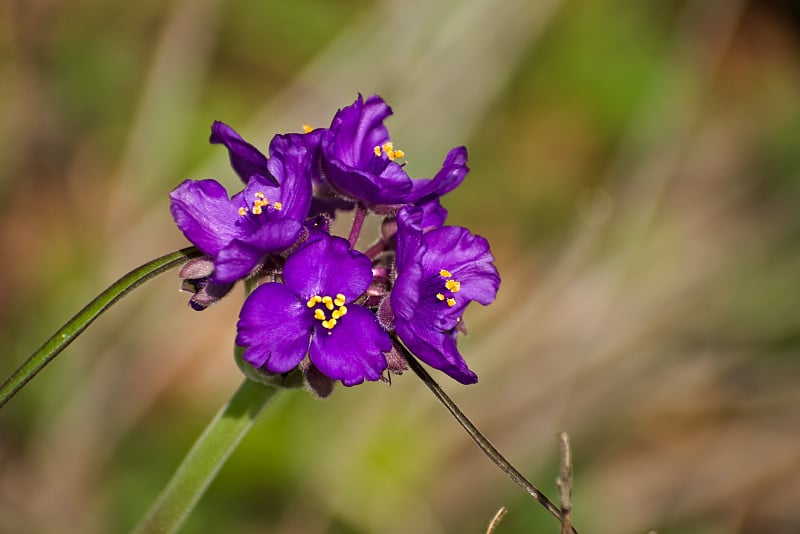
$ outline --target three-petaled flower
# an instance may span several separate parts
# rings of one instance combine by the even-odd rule
[[[229,284],[247,276],[257,268],[267,254],[282,251],[298,240],[310,207],[312,194],[311,177],[311,158],[304,146],[286,141],[286,136],[275,136],[270,145],[270,158],[262,161],[256,157],[257,150],[243,141],[235,142],[238,137],[233,130],[216,122],[212,140],[223,130],[226,134],[224,141],[230,152],[232,165],[239,175],[248,180],[244,189],[229,199],[225,187],[213,180],[186,180],[170,193],[170,208],[175,222],[187,238],[205,254],[213,259],[214,269],[209,281],[216,284]],[[273,186],[271,180],[277,180],[281,187]]]
[[[468,172],[466,147],[456,147],[449,151],[439,172],[431,179],[413,179],[406,173],[402,159],[406,156],[403,151],[395,147],[383,122],[393,111],[378,95],[371,95],[365,102],[360,94],[353,104],[338,111],[329,128],[322,138],[322,152],[326,176],[331,186],[343,195],[360,201],[370,206],[385,205],[401,205],[427,201],[445,194],[459,185]]]
[[[398,215],[396,266],[397,276],[390,298],[396,332],[405,345],[420,359],[465,384],[477,382],[477,376],[469,368],[457,349],[456,340],[462,315],[467,305],[473,300],[485,305],[494,301],[500,281],[488,243],[484,238],[475,235],[465,228],[455,226],[427,227],[428,222],[421,208],[406,207]]]
[[[284,283],[268,282],[255,289],[244,303],[238,324],[237,344],[246,347],[242,358],[255,367],[274,373],[286,373],[297,367],[308,354],[312,365],[329,378],[349,386],[380,378],[387,365],[384,353],[392,349],[387,332],[381,328],[372,312],[355,302],[365,291],[372,280],[371,261],[362,253],[352,250],[347,240],[319,232],[312,235],[308,241],[288,257],[283,272]]]

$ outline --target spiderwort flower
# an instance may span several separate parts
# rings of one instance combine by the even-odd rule
[[[214,262],[214,270],[209,279],[213,284],[229,284],[247,276],[260,264],[266,254],[284,250],[297,241],[310,207],[311,197],[310,159],[304,147],[289,142],[282,136],[276,136],[270,144],[270,158],[267,165],[270,175],[281,183],[280,188],[265,183],[263,174],[251,174],[245,189],[230,198],[222,185],[213,180],[186,180],[170,193],[172,215],[177,225],[187,238]]]
[[[360,200],[369,206],[384,205],[400,205],[426,200],[443,195],[458,186],[468,173],[466,147],[454,147],[446,157],[440,171],[431,179],[411,179],[405,171],[401,160],[406,156],[403,151],[395,147],[382,121],[393,113],[391,109],[378,95],[371,95],[365,102],[360,94],[353,104],[338,111],[322,140],[322,153],[326,176],[331,186],[345,196]]]
[[[423,361],[465,384],[477,383],[477,376],[469,368],[457,349],[456,339],[464,309],[473,300],[485,305],[494,301],[500,281],[488,243],[484,238],[471,233],[465,227],[445,226],[424,231],[423,209],[408,206],[399,211],[398,218],[396,262],[397,277],[390,296],[391,308],[397,335],[410,350]]]
[[[356,385],[365,380],[378,380],[388,364],[383,353],[391,350],[391,343],[387,333],[381,328],[372,312],[354,302],[363,294],[372,280],[371,262],[365,255],[350,249],[348,240],[318,232],[287,258],[283,273],[284,283],[268,282],[255,289],[244,303],[237,327],[236,344],[246,347],[242,358],[254,366],[272,373],[285,373],[297,368],[308,354],[311,364],[331,380],[340,380],[347,386]]]

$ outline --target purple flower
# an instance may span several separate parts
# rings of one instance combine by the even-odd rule
[[[178,227],[191,242],[214,261],[214,271],[209,280],[215,284],[228,284],[247,276],[257,267],[268,253],[282,251],[294,243],[299,237],[310,206],[311,196],[310,159],[304,146],[288,143],[284,136],[276,136],[270,144],[270,158],[267,164],[270,175],[281,183],[279,188],[264,182],[264,174],[252,174],[244,190],[229,199],[225,188],[214,180],[186,180],[170,193],[172,215]],[[236,165],[243,166],[240,160]]]
[[[456,343],[457,333],[464,309],[473,300],[486,306],[495,299],[500,281],[488,243],[484,238],[472,234],[465,227],[447,226],[423,231],[423,209],[406,207],[398,213],[396,268],[397,276],[390,298],[396,332],[405,345],[420,359],[465,384],[475,383],[478,377],[470,370],[458,351]]]
[[[274,373],[286,373],[297,367],[308,353],[311,364],[329,378],[349,386],[380,378],[387,365],[383,352],[391,351],[391,343],[387,333],[379,326],[373,312],[353,302],[368,288],[372,278],[371,261],[361,253],[350,249],[347,240],[318,232],[288,257],[283,272],[284,284],[271,282],[259,286],[246,300],[240,314],[236,344],[246,347],[242,358],[255,367]]]
[[[360,94],[353,104],[338,111],[329,129],[322,137],[322,150],[326,176],[331,186],[345,196],[359,200],[369,205],[399,205],[428,200],[443,195],[458,186],[468,173],[466,147],[454,147],[446,157],[441,169],[433,179],[411,179],[400,162],[405,154],[394,146],[382,121],[393,113],[391,109],[378,95],[371,95],[365,102]]]

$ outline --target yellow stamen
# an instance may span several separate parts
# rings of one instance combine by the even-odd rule
[[[336,325],[337,321],[334,317],[331,319],[326,321],[322,321],[322,326],[327,329],[331,330]]]
[[[304,133],[309,133],[314,130],[313,129],[309,124],[302,124],[302,128]]]
[[[255,198],[259,199],[263,199],[265,198],[265,194],[262,192],[257,192],[254,194]]]
[[[343,304],[342,306],[340,306],[338,310],[337,310],[340,316],[340,317],[346,315],[348,310],[347,309]]]
[[[282,210],[282,203],[277,201],[273,203],[273,207],[277,210],[279,211]]]
[[[314,318],[323,322],[326,318],[323,310],[319,308],[316,308],[314,312]]]
[[[445,286],[447,289],[454,293],[457,293],[460,289],[461,283],[457,281],[451,279],[446,281]]]
[[[443,301],[445,300],[445,296],[441,293],[437,293],[436,296],[437,299],[441,301]]]
[[[440,276],[441,276],[445,278],[449,278],[453,275],[447,270],[443,269],[439,271]]]
[[[381,147],[385,153],[388,153],[392,151],[394,146],[393,142],[389,141],[385,143]]]
[[[380,156],[381,154],[381,147],[379,146],[375,146],[373,150],[376,156]]]
[[[344,304],[346,299],[344,294],[338,293],[333,301],[336,306],[341,306]]]
[[[240,207],[238,210],[238,214],[241,216],[245,216],[248,212],[249,211],[248,208],[244,207]]]
[[[307,303],[307,307],[309,308],[313,308],[317,303],[322,302],[322,298],[320,296],[316,295],[310,298]]]
[[[448,306],[451,307],[455,306],[456,302],[455,299],[451,298],[448,298],[447,301],[446,300]]]
[[[260,204],[254,204],[252,211],[253,214],[255,215],[259,215],[263,212],[262,207]]]
[[[405,155],[404,151],[399,149],[393,151],[396,158],[403,158]]]
[[[329,296],[324,296],[321,301],[326,307],[329,311],[334,309],[333,299]]]

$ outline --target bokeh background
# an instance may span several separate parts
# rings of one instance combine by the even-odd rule
[[[396,111],[387,124],[416,176],[432,175],[450,146],[468,145],[472,172],[461,188],[444,198],[454,224],[467,225],[490,240],[504,281],[496,304],[468,310],[469,335],[460,346],[481,382],[465,388],[436,374],[449,393],[508,457],[554,499],[559,430],[569,432],[573,445],[575,522],[583,533],[662,533],[799,532],[800,524],[800,4],[792,0],[486,0],[112,1],[4,0],[0,7],[0,379],[5,379],[50,333],[117,277],[149,259],[187,245],[169,216],[167,193],[183,179],[213,177],[236,188],[224,149],[206,143],[212,120],[223,119],[264,150],[272,134],[328,124],[335,110],[352,102],[358,92],[382,94]],[[125,532],[143,515],[193,441],[241,380],[231,350],[241,291],[203,313],[190,311],[173,272],[137,290],[101,318],[0,413],[0,533]],[[500,505],[510,509],[496,533],[558,532],[558,524],[488,462],[412,373],[385,383],[339,389],[324,403],[293,391],[269,407],[222,471],[183,529],[188,533],[481,533]]]

